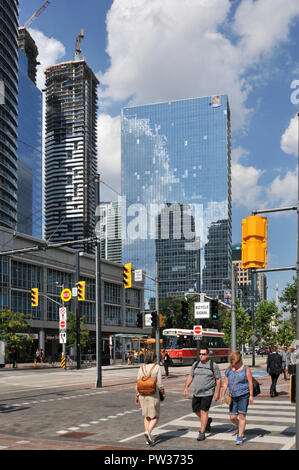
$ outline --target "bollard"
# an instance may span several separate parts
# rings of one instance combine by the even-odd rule
[[[66,367],[65,358],[63,354],[62,353],[61,360],[61,368],[65,369]]]

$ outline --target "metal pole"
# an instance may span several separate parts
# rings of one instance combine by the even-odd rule
[[[232,264],[232,298],[231,303],[232,301],[231,316],[231,351],[235,351],[236,349],[236,316],[235,289],[235,267],[233,263]]]
[[[297,134],[298,142],[298,161],[297,174],[298,184],[297,219],[298,226],[297,235],[297,262],[296,266],[297,282],[297,305],[296,328],[296,347],[297,345],[296,354],[296,370],[298,365],[298,358],[299,336],[299,113],[297,113],[298,131],[298,136]],[[296,372],[296,450],[299,450],[299,374],[297,369]]]
[[[156,261],[156,276],[155,282],[156,298],[155,303],[157,314],[157,318],[156,337],[156,350],[157,360],[157,364],[160,364],[160,325],[159,318],[160,320],[159,313],[159,290],[158,271],[158,262]]]
[[[81,344],[80,323],[80,317],[79,308],[78,295],[78,291],[77,292],[77,297],[75,298],[75,302],[76,324],[76,351],[77,365],[77,369],[78,371],[81,367]],[[78,288],[78,283],[80,279],[80,255],[78,250],[76,253],[76,284],[78,290]]]
[[[96,388],[102,388],[102,357],[101,359],[102,351],[102,340],[101,323],[102,319],[101,310],[101,271],[100,250],[100,210],[100,175],[96,175],[95,180],[96,209],[96,231],[98,230],[99,232],[96,232],[96,353],[97,369],[97,375]]]
[[[255,309],[257,301],[257,274],[255,271],[253,274],[253,296],[252,315],[252,327],[254,334],[255,332]],[[252,367],[256,366],[255,365],[255,341],[252,345]]]

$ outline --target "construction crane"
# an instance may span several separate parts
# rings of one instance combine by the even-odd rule
[[[84,29],[81,29],[80,33],[77,37],[76,42],[76,47],[75,51],[74,60],[80,60],[81,47],[81,43],[84,37]]]
[[[28,28],[28,27],[36,18],[37,17],[47,8],[50,3],[50,0],[46,0],[41,6],[40,8],[35,11],[33,15],[29,18],[23,26],[24,28]]]

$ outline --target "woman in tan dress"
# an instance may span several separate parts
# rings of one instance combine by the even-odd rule
[[[147,376],[151,370],[151,377],[157,378],[156,389],[155,393],[151,395],[139,395],[136,385],[136,404],[140,404],[142,410],[142,414],[144,418],[144,434],[147,444],[149,445],[153,443],[153,439],[151,433],[154,428],[159,420],[160,412],[160,401],[159,390],[165,399],[165,391],[162,382],[162,373],[161,368],[157,363],[153,369],[156,359],[156,355],[154,351],[148,351],[145,357],[144,365],[139,368],[137,379],[141,379],[144,375],[143,370]]]

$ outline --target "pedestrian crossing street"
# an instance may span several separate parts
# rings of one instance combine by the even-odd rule
[[[268,449],[290,450],[295,443],[295,405],[287,401],[277,400],[270,400],[256,399],[254,405],[249,406],[246,423],[244,446],[246,449],[246,442],[268,445]],[[163,441],[163,435],[168,441],[173,438],[194,439],[196,440],[200,426],[200,420],[193,412],[180,418],[173,420],[154,429],[153,435],[159,440]],[[226,405],[217,405],[210,409],[209,416],[213,419],[211,427],[211,433],[206,433],[206,443],[213,441],[217,442],[218,449],[222,443],[217,441],[223,441],[223,449],[226,442],[236,443],[236,428],[230,421],[228,410],[228,406]]]

